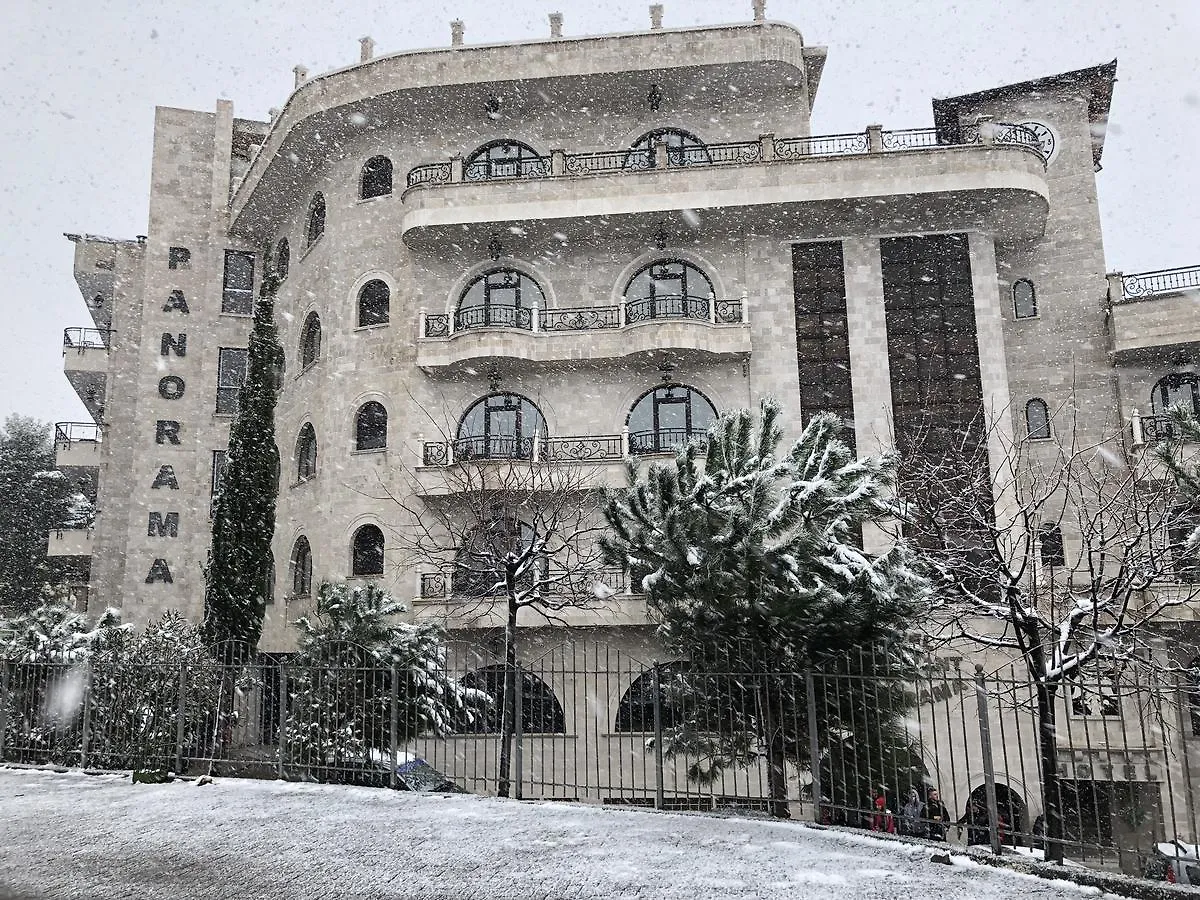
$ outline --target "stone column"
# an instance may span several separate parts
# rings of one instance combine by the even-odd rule
[[[879,238],[846,238],[842,243],[846,298],[848,338],[851,370],[855,442],[859,456],[876,455],[893,445],[893,414]],[[873,553],[884,553],[892,545],[888,533],[873,523],[867,523],[863,529],[864,549]]]

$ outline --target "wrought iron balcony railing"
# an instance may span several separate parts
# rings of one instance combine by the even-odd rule
[[[1134,445],[1149,444],[1176,439],[1180,437],[1179,429],[1168,415],[1139,415],[1135,413],[1131,419],[1131,429]]]
[[[1200,265],[1196,265],[1128,275],[1124,276],[1122,282],[1122,299],[1132,300],[1189,289],[1200,288]]]
[[[671,453],[691,441],[704,442],[707,433],[701,429],[664,428],[656,430],[630,432],[626,429],[617,434],[553,437],[538,435],[527,437],[478,436],[446,441],[425,441],[422,452],[422,464],[427,467],[441,467],[469,461],[525,461],[545,463],[584,463],[615,462],[631,456]]]
[[[109,349],[113,329],[101,329],[76,327],[64,329],[63,345],[64,349]]]
[[[545,591],[552,596],[564,596],[577,595],[581,597],[598,598],[599,594],[609,592],[613,595],[633,595],[628,574],[619,569],[602,569],[576,573],[557,572],[552,569],[545,575]],[[441,572],[421,573],[419,584],[420,598],[426,600],[443,600],[455,597],[470,601],[483,601],[500,598],[485,594],[481,596],[479,586],[490,578],[486,570],[481,572],[465,571],[458,573],[458,580],[468,585],[464,594],[455,588],[455,570],[451,568]],[[496,581],[500,581],[502,576],[497,575]]]
[[[56,446],[68,446],[74,443],[99,443],[102,439],[102,429],[98,424],[89,422],[60,422],[55,424],[55,436],[54,441]]]
[[[445,338],[460,331],[482,328],[505,328],[535,332],[585,331],[619,329],[629,325],[658,320],[691,320],[720,325],[746,324],[745,303],[739,298],[714,301],[703,297],[659,296],[628,301],[622,305],[541,310],[522,307],[499,306],[462,308],[453,314],[425,314],[421,335],[425,338]]]
[[[874,128],[862,132],[833,135],[777,138],[767,134],[757,140],[710,143],[689,146],[607,150],[572,153],[556,151],[549,156],[510,161],[480,161],[465,165],[458,159],[421,165],[410,170],[407,180],[408,187],[499,179],[503,180],[643,172],[665,164],[669,168],[681,168],[752,164],[774,160],[793,161],[821,157],[936,149],[975,144],[1000,144],[1020,147],[1046,161],[1046,157],[1037,135],[1027,126],[990,122],[961,127],[957,133],[933,128],[886,130]]]

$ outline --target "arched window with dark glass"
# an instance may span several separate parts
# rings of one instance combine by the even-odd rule
[[[1050,422],[1047,404],[1041,398],[1035,398],[1028,401],[1025,408],[1028,439],[1033,440],[1047,440],[1051,438]]]
[[[624,296],[627,325],[653,319],[688,319],[709,320],[711,307],[716,296],[711,281],[705,273],[693,264],[677,259],[665,259],[653,262],[635,273],[626,286]]]
[[[1200,381],[1194,373],[1172,373],[1160,379],[1154,386],[1151,396],[1152,411],[1158,415],[1164,415],[1171,409],[1178,406],[1183,408],[1185,412],[1195,415],[1200,415]]]
[[[550,175],[549,158],[542,157],[530,145],[514,140],[500,140],[482,146],[468,157],[464,164],[463,177],[465,181],[474,181],[506,178],[537,177]]]
[[[520,679],[521,732],[525,734],[566,734],[565,719],[562,707],[552,689],[540,678],[532,673],[520,669],[513,673],[512,684],[515,689],[517,678]],[[467,674],[460,681],[464,687],[477,689],[487,694],[494,701],[483,710],[475,713],[472,721],[467,721],[464,715],[455,731],[462,733],[489,734],[500,733],[504,707],[505,666],[492,665]]]
[[[325,232],[326,218],[326,203],[322,193],[317,193],[311,201],[306,220],[305,236],[306,240],[306,246],[310,246],[320,239]]]
[[[1066,563],[1064,542],[1061,527],[1055,523],[1043,523],[1039,528],[1040,555],[1042,564],[1047,567],[1063,567]]]
[[[668,164],[672,166],[703,165],[711,163],[711,158],[703,141],[694,134],[679,128],[659,128],[646,133],[634,142],[627,160],[627,168],[655,168],[657,164],[654,148],[656,144],[661,143],[666,145]]]
[[[366,524],[357,529],[354,534],[352,544],[352,576],[371,576],[382,575],[384,571],[384,537],[380,528],[373,524]]]
[[[315,477],[317,469],[317,440],[314,429],[311,423],[305,423],[300,429],[297,440],[295,453],[297,468],[297,481],[304,481]]]
[[[665,730],[682,725],[688,687],[684,679],[685,662],[672,662],[658,665],[636,678],[622,697],[617,710],[614,726],[614,732],[655,732],[655,681],[657,676],[658,688],[657,704],[660,728]]]
[[[392,194],[393,167],[391,160],[385,156],[380,155],[369,158],[362,168],[360,183],[360,199],[367,199]]]
[[[627,420],[630,453],[637,455],[670,452],[695,439],[703,438],[717,417],[715,408],[705,395],[697,390],[682,384],[671,384],[658,387],[642,395],[632,408]]]
[[[314,364],[320,356],[322,335],[319,315],[314,311],[308,315],[302,328],[300,348],[300,367],[302,371]]]
[[[313,567],[311,550],[308,539],[304,536],[299,536],[293,546],[290,563],[292,582],[292,595],[299,597],[311,596]]]
[[[544,294],[537,282],[525,273],[512,268],[496,268],[473,278],[460,295],[455,318],[455,330],[483,327],[500,327],[532,330],[534,310],[546,308]]]
[[[547,435],[547,427],[543,415],[534,403],[521,395],[506,393],[490,394],[475,402],[467,411],[460,422],[454,455],[460,459],[486,458],[497,459],[531,459],[535,434],[544,439]]]
[[[367,327],[389,323],[390,313],[390,291],[386,283],[379,279],[372,279],[362,286],[358,295],[358,327]]]
[[[1175,579],[1184,584],[1200,584],[1200,548],[1193,544],[1191,538],[1200,525],[1200,512],[1186,504],[1170,508],[1166,521],[1172,571]]]
[[[1038,316],[1038,311],[1035,287],[1032,281],[1028,279],[1020,279],[1012,284],[1012,296],[1014,315],[1016,319],[1032,318]]]
[[[469,530],[456,550],[452,575],[452,592],[456,597],[501,599],[505,596],[506,562],[511,554],[519,556],[532,546],[535,536],[532,526],[512,518],[501,517],[488,522],[480,523]],[[531,559],[517,574],[519,587],[532,587],[535,578],[544,575],[545,559]]]
[[[387,413],[383,405],[375,401],[369,401],[360,407],[356,415],[356,450],[375,450],[387,448]]]
[[[276,276],[282,281],[288,277],[290,266],[290,246],[286,237],[280,239],[276,246],[274,257],[274,268]]]

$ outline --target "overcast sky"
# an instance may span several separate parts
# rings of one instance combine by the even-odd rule
[[[212,110],[218,97],[232,99],[236,116],[265,119],[268,108],[283,105],[292,85],[292,66],[304,63],[313,75],[357,61],[359,37],[371,35],[380,54],[449,44],[449,20],[463,18],[468,44],[547,37],[549,11],[563,11],[567,36],[647,28],[649,4],[632,0],[492,0],[358,0],[354,2],[62,0],[1,0],[8,20],[0,31],[0,288],[4,290],[0,350],[0,418],[16,411],[50,421],[88,419],[61,371],[61,329],[92,324],[72,276],[72,246],[62,232],[89,232],[127,239],[146,231],[154,105]],[[875,121],[889,128],[932,125],[930,100],[1119,59],[1118,76],[1099,185],[1108,268],[1130,272],[1200,263],[1196,221],[1200,197],[1200,56],[1200,2],[1193,0],[768,0],[767,17],[796,25],[807,42],[830,49],[814,113],[814,134],[856,131]],[[751,18],[751,0],[664,0],[666,27],[745,21]]]

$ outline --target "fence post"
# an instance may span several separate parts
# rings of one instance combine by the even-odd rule
[[[663,731],[662,724],[661,691],[660,668],[656,663],[652,670],[654,748],[655,762],[655,809],[662,809],[664,805]]]
[[[84,663],[84,684],[82,718],[82,727],[80,757],[80,768],[85,769],[89,744],[92,698],[92,669],[90,660]]]
[[[286,726],[288,695],[287,674],[286,663],[281,663],[279,677],[278,726],[278,752],[277,775],[281,781],[285,776],[286,738]]]
[[[523,673],[519,668],[515,674],[514,685],[514,771],[513,775],[514,795],[515,799],[519,800],[523,799],[522,780],[523,754],[522,738],[523,700],[522,684],[523,680]]]
[[[989,834],[992,851],[996,854],[1001,854],[1001,843],[998,822],[998,809],[991,739],[990,718],[983,664],[975,663],[975,684],[978,708],[978,718],[981,742],[982,761],[984,772]]]
[[[389,785],[393,789],[397,789],[398,741],[399,719],[399,700],[398,696],[399,670],[397,662],[393,662],[391,666],[389,734],[390,758]]]
[[[187,712],[186,699],[186,665],[181,662],[179,668],[177,712],[175,774],[179,775],[183,774],[184,762],[185,721]]]
[[[815,685],[812,670],[806,670],[805,675],[807,702],[807,716],[809,736],[810,770],[812,788],[813,810],[813,821],[819,824],[821,820],[820,802],[822,794],[820,767],[820,751],[817,727],[817,715]]]
[[[0,762],[5,759],[5,735],[7,728],[7,712],[10,684],[10,666],[8,660],[0,660]]]

